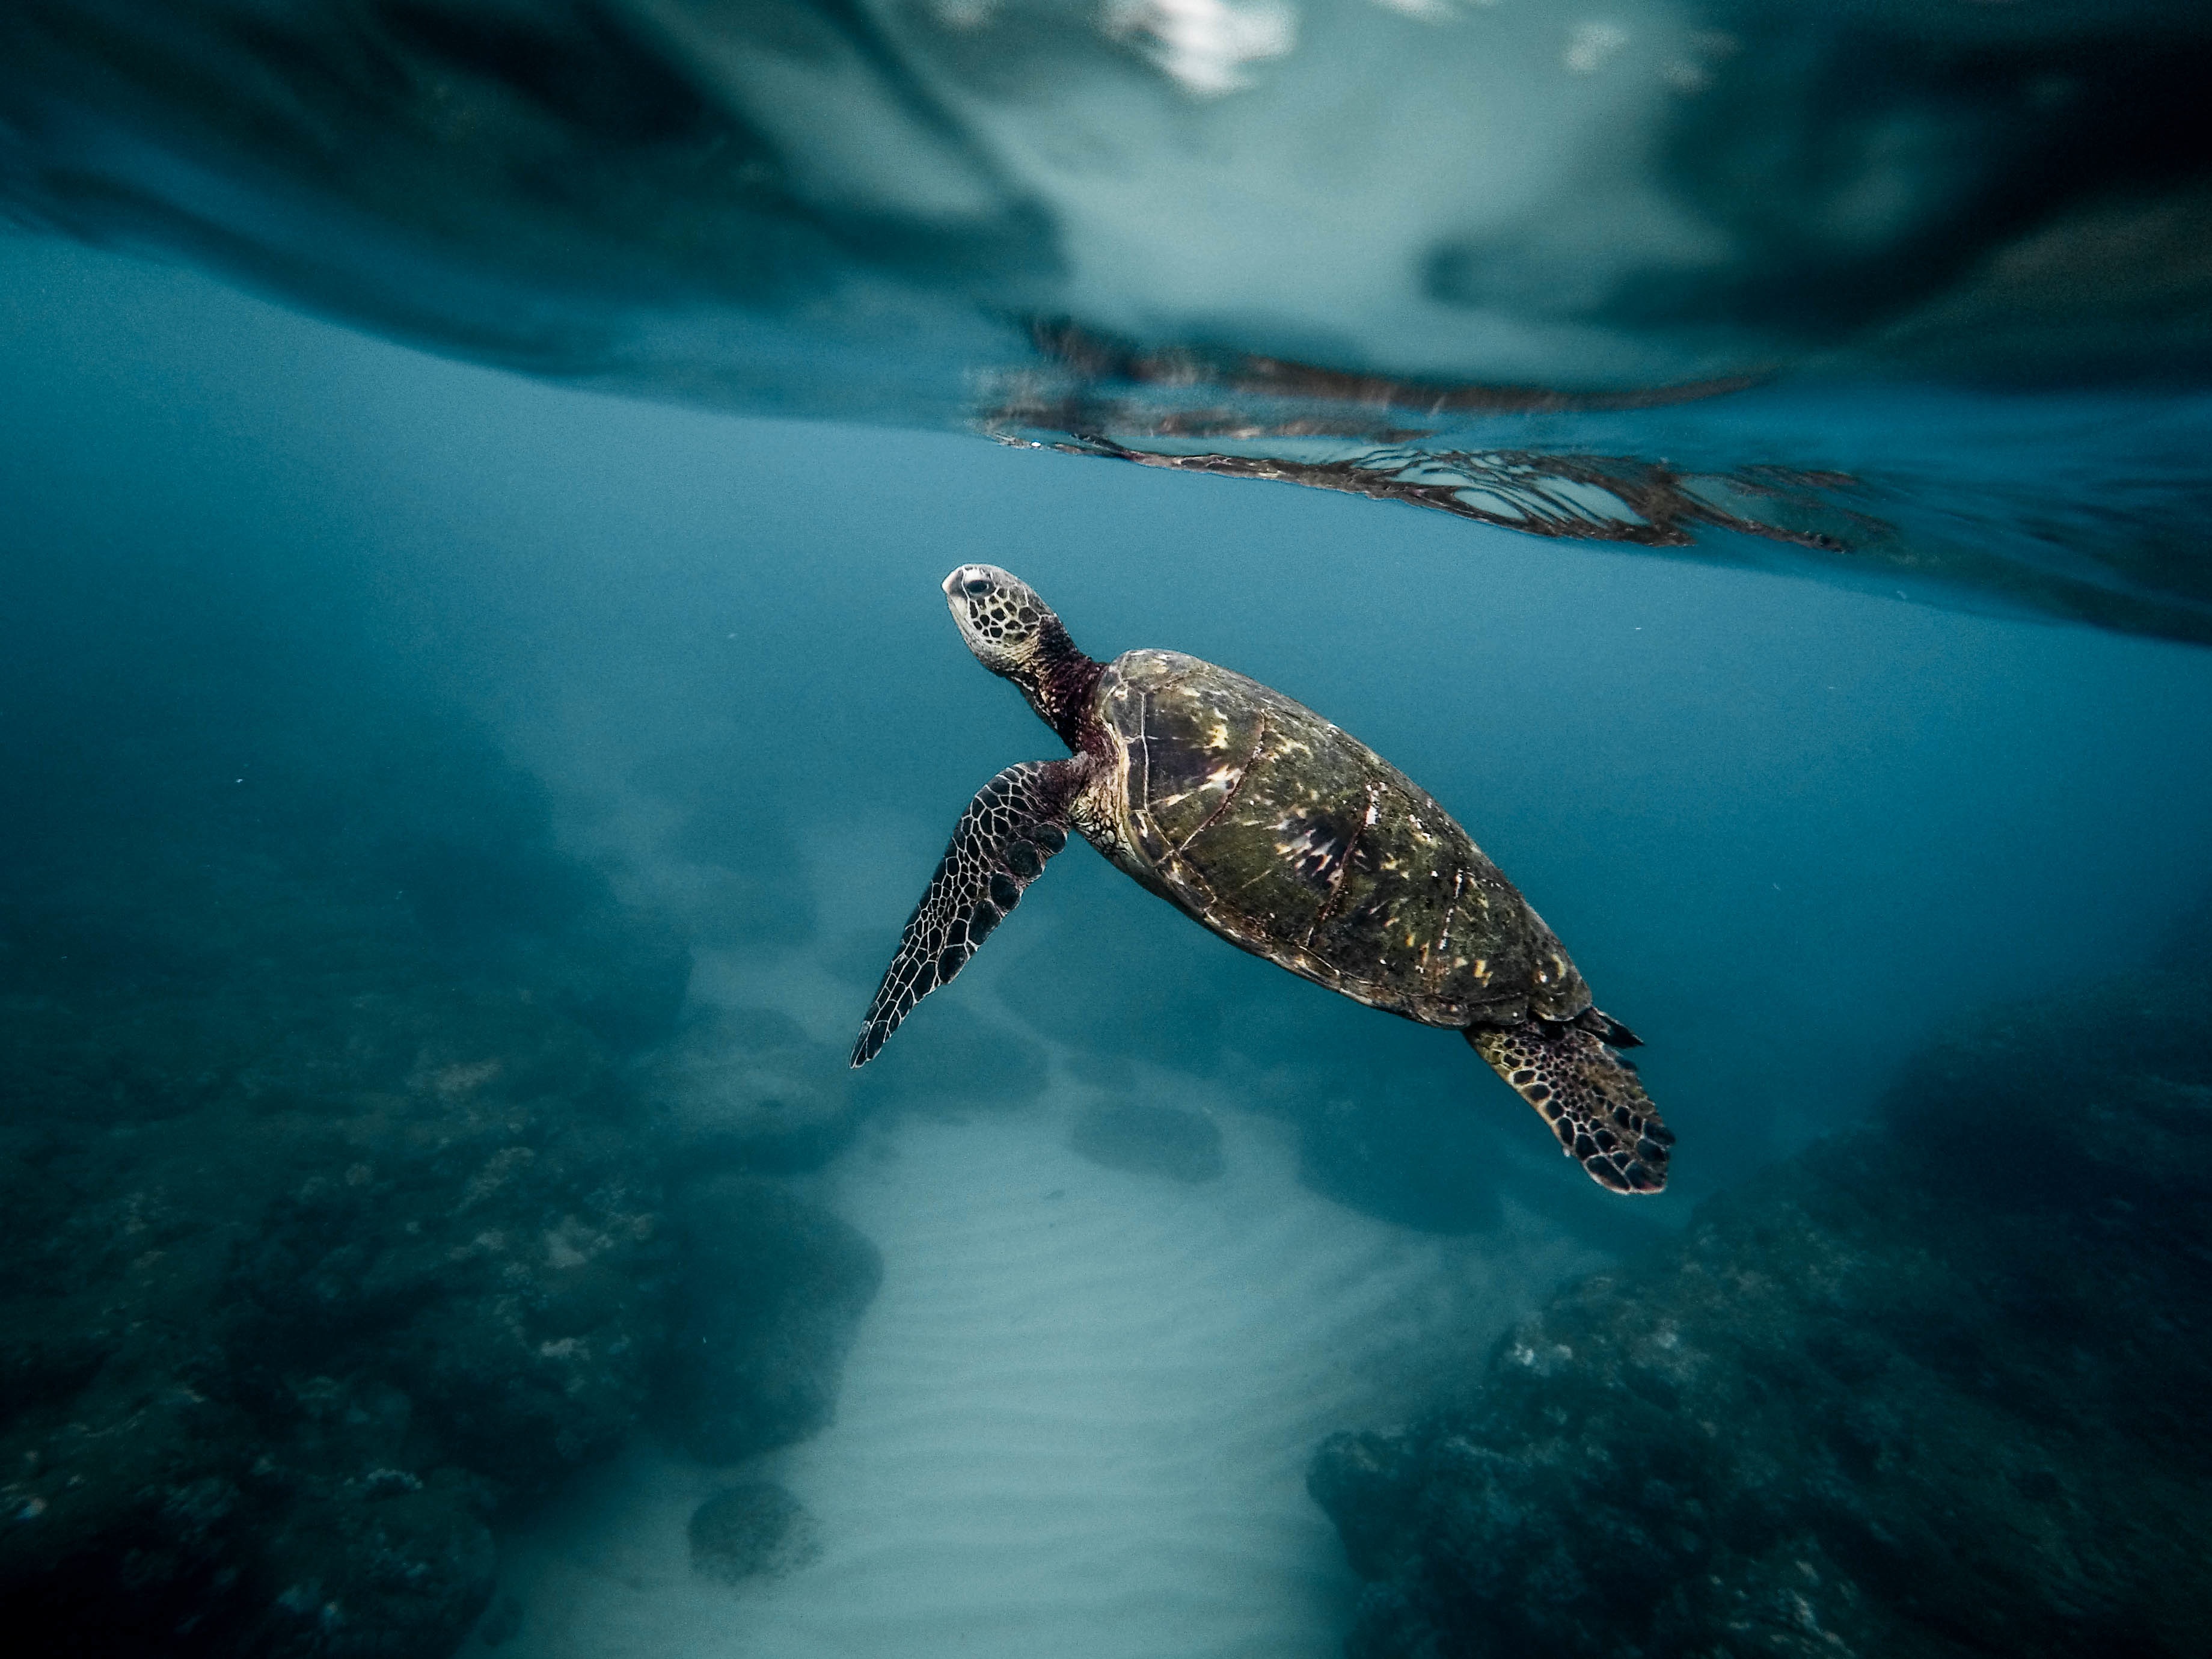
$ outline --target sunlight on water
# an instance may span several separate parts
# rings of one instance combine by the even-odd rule
[[[2203,643],[2212,630],[2202,557],[2209,176],[2198,106],[2212,33],[2183,0],[1802,8],[1763,0],[1634,0],[1593,15],[1550,3],[868,0],[861,5],[609,0],[530,6],[451,0],[270,14],[238,0],[40,0],[0,20],[0,211],[27,224],[192,259],[313,308],[440,349],[583,384],[757,413],[895,422],[1343,490],[1544,532],[1673,547]]]

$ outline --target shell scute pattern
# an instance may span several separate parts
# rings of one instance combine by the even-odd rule
[[[1133,652],[1109,668],[1099,707],[1127,763],[1122,867],[1232,942],[1356,1000],[1439,1026],[1519,1019],[1532,1012],[1564,1020],[1589,1005],[1589,994],[1546,927],[1447,812],[1385,760],[1310,709],[1246,678],[1175,653]]]
[[[1140,691],[1133,709],[1134,726],[1129,756],[1133,799],[1140,797],[1151,826],[1164,846],[1180,848],[1218,818],[1237,793],[1250,763],[1267,738],[1265,711],[1259,704],[1224,694],[1226,688],[1170,681],[1176,696],[1171,718],[1158,721],[1152,697]]]

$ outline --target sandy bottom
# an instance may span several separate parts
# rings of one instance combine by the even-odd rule
[[[1330,1430],[1388,1422],[1449,1381],[1443,1375],[1551,1285],[1594,1260],[1523,1215],[1479,1242],[1427,1238],[1345,1211],[1298,1186],[1288,1140],[1270,1121],[1224,1110],[1225,1177],[1195,1187],[1090,1164],[1066,1146],[1073,1091],[1037,1109],[961,1121],[911,1116],[884,1126],[838,1167],[833,1201],[883,1248],[886,1278],[851,1354],[836,1424],[816,1440],[740,1469],[718,1471],[647,1449],[608,1469],[507,1551],[501,1585],[523,1613],[501,1657],[702,1655],[990,1659],[1316,1659],[1338,1652],[1354,1587],[1331,1528],[1303,1489],[1310,1449]],[[818,1522],[820,1557],[785,1577],[728,1587],[691,1572],[684,1530],[691,1509],[735,1477],[781,1479]]]

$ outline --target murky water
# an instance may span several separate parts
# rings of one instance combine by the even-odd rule
[[[2172,8],[1868,8],[1818,24],[1759,8],[1448,6],[386,7],[276,17],[210,1],[174,8],[29,6],[0,26],[0,189],[30,228],[0,245],[0,1607],[48,1644],[95,1654],[1093,1656],[2193,1652],[2212,1521],[2193,1407],[2205,1386],[2212,710],[2202,549],[2204,155],[2183,116],[2204,37]],[[855,1072],[853,1037],[956,819],[994,772],[1068,750],[963,643],[939,583],[971,562],[1017,572],[1096,659],[1159,647],[1249,674],[1358,735],[1455,816],[1559,933],[1679,1139],[1660,1197],[1607,1193],[1457,1036],[1365,1009],[1212,937],[1073,838],[968,965]]]

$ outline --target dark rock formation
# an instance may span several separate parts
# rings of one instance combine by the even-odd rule
[[[177,625],[131,631],[102,613],[32,595],[37,614],[76,646],[0,663],[0,771],[23,786],[0,816],[0,1629],[25,1650],[168,1659],[445,1659],[493,1598],[495,1524],[641,1427],[665,1370],[678,1286],[740,1281],[756,1302],[811,1298],[819,1212],[767,1197],[684,1271],[665,1174],[690,1164],[637,1089],[636,1051],[672,1036],[690,965],[684,944],[556,848],[543,792],[480,738],[377,683],[340,638],[290,656],[185,590],[147,602]],[[755,1438],[790,1439],[825,1420],[852,1297],[834,1342],[773,1318],[715,1329],[717,1374],[744,1378]],[[791,1060],[787,1032],[726,1032],[763,1072]],[[512,1630],[511,1606],[483,1628]]]
[[[694,1571],[703,1576],[734,1584],[753,1577],[778,1577],[817,1559],[820,1548],[811,1518],[788,1490],[773,1482],[754,1481],[727,1488],[700,1505],[690,1518],[687,1530]]]
[[[9,1525],[0,1531],[0,1610],[14,1626],[68,1631],[77,1652],[442,1654],[477,1616],[491,1586],[490,1516],[501,1501],[540,1491],[627,1433],[641,1412],[664,1328],[668,1248],[654,1166],[633,1147],[610,1051],[584,1024],[518,989],[441,986],[424,962],[404,978],[386,971],[336,985],[295,973],[111,998],[12,997],[0,1014],[11,1108],[0,1161],[0,1457]]]
[[[685,1263],[663,1397],[668,1429],[692,1455],[708,1464],[726,1464],[811,1437],[832,1421],[839,1377],[854,1328],[881,1281],[881,1258],[869,1240],[832,1214],[767,1182],[726,1176],[702,1181],[685,1194],[678,1211]]]
[[[1475,1659],[1475,1656],[1865,1656],[1867,1659],[2198,1654],[2212,1616],[2212,1459],[2196,1421],[2212,1390],[2212,1205],[2201,1176],[2212,1159],[2212,983],[2178,973],[2002,1012],[1922,1056],[1897,1087],[1883,1129],[1822,1143],[1698,1213],[1687,1235],[1652,1260],[1571,1288],[1498,1344],[1475,1395],[1397,1436],[1339,1435],[1321,1448],[1309,1480],[1368,1585],[1348,1650],[1357,1659]]]
[[[1201,1112],[1121,1100],[1094,1106],[1079,1117],[1071,1131],[1070,1145],[1079,1155],[1104,1166],[1195,1183],[1218,1178],[1224,1170],[1219,1129],[1212,1118]]]

